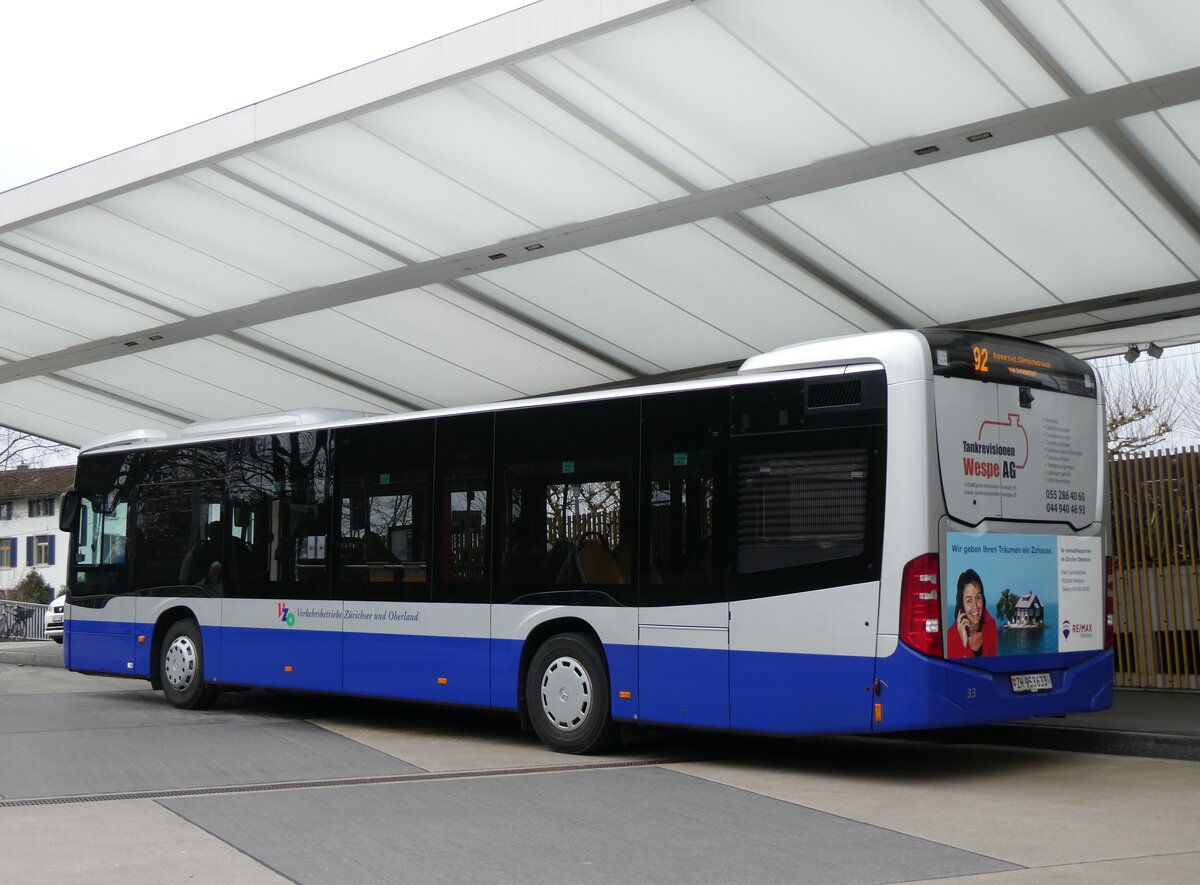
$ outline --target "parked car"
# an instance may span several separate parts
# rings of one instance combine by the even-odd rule
[[[46,637],[52,639],[59,644],[63,643],[64,625],[64,613],[66,596],[63,594],[56,597],[47,608],[45,613],[44,630]]]

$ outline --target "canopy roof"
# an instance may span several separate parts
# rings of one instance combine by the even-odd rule
[[[382,413],[505,399],[745,358],[796,341],[890,327],[957,325],[1038,337],[1085,356],[1200,338],[1200,3],[1183,0],[978,0],[704,0],[544,0],[496,19],[0,195],[0,423],[74,445],[116,431],[315,406]]]

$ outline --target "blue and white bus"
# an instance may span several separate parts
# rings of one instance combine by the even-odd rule
[[[63,523],[74,534],[64,652],[69,669],[147,679],[178,707],[203,708],[225,688],[265,687],[511,709],[556,751],[589,752],[610,744],[619,724],[654,724],[778,734],[891,732],[1105,709],[1113,686],[1111,570],[1105,567],[1107,509],[1101,390],[1089,365],[1053,347],[1003,336],[940,329],[875,333],[785,347],[732,367],[630,385],[483,406],[387,416],[300,412],[112,436],[83,450]]]

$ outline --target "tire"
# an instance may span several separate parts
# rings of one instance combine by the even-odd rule
[[[184,619],[173,623],[167,630],[160,649],[159,674],[164,695],[174,706],[184,709],[203,709],[211,706],[220,692],[214,687],[205,683],[203,679],[203,649],[198,625],[194,620]]]
[[[56,637],[52,637],[53,641],[56,643],[61,645],[64,641],[62,636],[54,636]]]
[[[607,671],[602,655],[590,639],[579,632],[552,636],[540,646],[530,663],[525,682],[526,708],[536,734],[550,748],[561,753],[586,754],[602,750],[613,744],[617,731],[610,714],[610,693]]]

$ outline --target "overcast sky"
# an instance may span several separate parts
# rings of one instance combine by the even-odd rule
[[[208,0],[196,3],[179,0],[15,0],[4,5],[0,74],[0,192],[363,64],[526,4],[527,0],[417,0],[314,2],[310,0]]]

